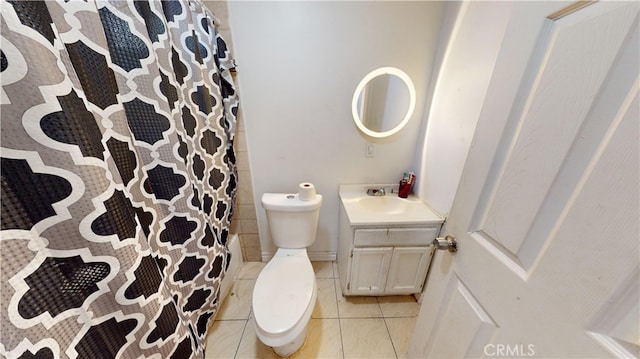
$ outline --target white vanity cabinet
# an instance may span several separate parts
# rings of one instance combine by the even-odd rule
[[[342,202],[340,208],[338,264],[342,293],[346,296],[415,294],[422,291],[427,273],[434,251],[432,243],[440,231],[442,220],[408,223],[352,223]]]

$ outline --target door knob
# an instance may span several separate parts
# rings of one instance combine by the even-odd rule
[[[446,235],[444,238],[440,237],[434,239],[432,243],[435,247],[436,249],[443,250],[447,250],[452,253],[455,253],[457,250],[457,243],[454,237],[450,235]]]

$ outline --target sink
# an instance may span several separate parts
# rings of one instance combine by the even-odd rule
[[[340,185],[339,193],[342,204],[352,225],[389,225],[391,224],[406,225],[434,224],[441,223],[445,220],[429,206],[419,198],[411,195],[407,198],[399,198],[396,193],[392,193],[392,189],[397,189],[397,185],[361,185]],[[373,187],[378,188],[385,188],[386,195],[382,196],[371,196],[367,195],[366,190]]]
[[[408,200],[394,196],[384,195],[386,196],[371,196],[365,197],[358,199],[356,203],[360,206],[363,210],[373,212],[378,212],[386,214],[399,214],[407,210]]]

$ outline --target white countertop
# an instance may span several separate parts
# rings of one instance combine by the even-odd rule
[[[428,205],[420,199],[414,196],[409,196],[407,199],[399,198],[395,192],[391,193],[392,188],[397,189],[397,185],[387,184],[345,184],[339,186],[339,195],[351,225],[365,225],[369,226],[378,225],[421,225],[440,224],[444,222],[444,218],[437,213]],[[379,188],[384,187],[386,191],[386,196],[370,196],[366,194],[366,188]]]

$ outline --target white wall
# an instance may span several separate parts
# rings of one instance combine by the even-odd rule
[[[511,5],[503,2],[464,2],[458,8],[449,7],[444,24],[451,24],[449,29],[444,28],[443,45],[440,49],[441,62],[438,66],[430,112],[425,114],[428,119],[426,133],[418,158],[420,170],[416,185],[418,196],[445,217],[449,214],[484,101],[493,73],[493,67],[497,58],[508,21]]]
[[[331,259],[337,250],[338,186],[342,183],[393,183],[399,180],[403,171],[410,169],[414,162],[413,156],[423,127],[421,123],[442,16],[445,4],[436,2],[255,2],[236,1],[228,3],[230,24],[238,67],[238,86],[242,94],[241,105],[245,123],[256,204],[264,192],[296,192],[298,182],[311,181],[325,198],[319,220],[317,240],[309,250],[313,259]],[[418,96],[416,111],[408,127],[391,142],[375,143],[374,158],[364,158],[366,139],[361,136],[352,121],[350,109],[353,92],[361,79],[370,71],[381,66],[396,66],[413,78]],[[263,210],[258,206],[257,212],[263,255],[267,259],[274,251]]]

